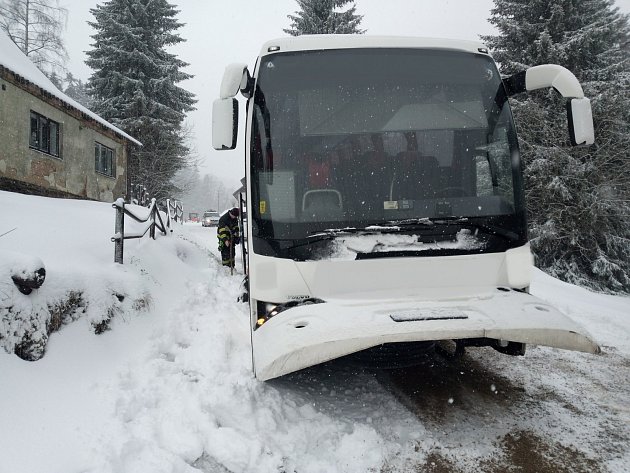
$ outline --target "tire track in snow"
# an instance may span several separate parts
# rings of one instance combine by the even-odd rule
[[[630,385],[629,358],[605,347],[602,357],[546,348],[531,347],[524,358],[505,357],[490,349],[472,350],[461,359],[448,360],[436,355],[423,366],[381,374],[379,378],[418,418],[437,441],[426,462],[417,466],[423,471],[446,472],[464,472],[483,471],[494,472],[515,471],[531,473],[628,471],[630,428],[627,399]]]

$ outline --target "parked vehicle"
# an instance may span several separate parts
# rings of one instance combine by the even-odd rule
[[[209,210],[209,211],[204,212],[202,219],[202,226],[207,227],[217,226],[219,221],[220,216],[218,212],[213,210]]]
[[[538,65],[503,80],[485,45],[476,42],[413,38],[372,37],[365,35],[318,35],[282,38],[264,44],[252,76],[244,63],[227,66],[218,99],[213,106],[213,146],[217,149],[235,149],[238,129],[238,91],[247,99],[245,136],[246,198],[249,219],[247,245],[253,369],[257,378],[266,380],[322,362],[358,352],[401,359],[423,352],[439,340],[454,343],[458,352],[469,346],[489,346],[509,355],[523,355],[527,343],[595,353],[600,347],[582,328],[551,305],[529,294],[533,259],[527,237],[524,184],[517,137],[508,96],[551,86],[567,99],[569,135],[573,145],[593,144],[594,138],[590,104],[574,74],[559,65]]]

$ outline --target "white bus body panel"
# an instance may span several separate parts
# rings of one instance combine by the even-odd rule
[[[477,294],[500,286],[520,288],[528,287],[531,279],[532,257],[529,244],[501,253],[476,254],[442,257],[416,257],[380,258],[357,260],[331,260],[296,262],[289,259],[275,258],[250,253],[250,270],[252,298],[275,303],[314,297],[326,300],[333,298],[401,299],[416,298],[431,300],[453,297],[473,297]]]
[[[325,303],[298,306],[281,312],[253,332],[252,340],[255,375],[263,381],[385,343],[482,338],[488,338],[595,353],[599,350],[597,343],[580,326],[545,302],[529,294],[508,289],[522,287],[529,282],[531,255],[527,245],[504,253],[441,257],[384,258],[348,261],[323,261],[299,262],[250,254],[250,294],[253,299],[276,303],[310,297],[322,299]]]

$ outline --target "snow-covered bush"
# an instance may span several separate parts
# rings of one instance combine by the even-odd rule
[[[58,330],[65,324],[85,317],[94,333],[101,333],[108,329],[112,319],[119,315],[135,313],[147,309],[150,304],[150,297],[134,279],[132,274],[115,275],[109,272],[83,274],[52,271],[46,284],[26,294],[13,282],[12,277],[17,274],[27,278],[43,266],[39,258],[0,250],[0,323],[0,345],[6,352],[13,353],[26,360],[35,361],[43,357],[50,334]]]

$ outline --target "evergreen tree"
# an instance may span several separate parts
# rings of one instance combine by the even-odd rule
[[[61,76],[55,71],[46,74],[48,78],[52,83],[59,91],[63,91],[63,87],[62,80]]]
[[[64,81],[65,87],[63,90],[64,93],[82,105],[89,109],[91,108],[91,103],[86,84],[82,81],[80,79],[76,79],[70,72],[68,72]]]
[[[605,291],[630,292],[630,91],[630,60],[627,47],[630,34],[628,16],[620,13],[611,0],[495,0],[490,20],[498,29],[500,35],[483,37],[506,75],[540,64],[555,63],[566,67],[576,75],[592,103],[596,144],[585,148],[573,148],[567,143],[566,120],[559,95],[553,91],[538,91],[512,101],[525,166],[528,212],[533,249],[540,267],[560,279]]]
[[[43,72],[50,77],[56,71],[63,69],[67,54],[61,34],[65,27],[67,16],[67,10],[59,5],[59,0],[0,0],[0,27],[34,64]]]
[[[353,2],[351,7],[343,12],[339,10],[352,0],[296,0],[301,10],[294,15],[287,15],[292,21],[291,28],[282,30],[286,33],[295,36],[307,34],[362,34],[366,30],[360,30],[359,26],[364,16],[355,14],[356,6]]]
[[[176,20],[177,10],[165,0],[111,0],[90,10],[96,20],[89,23],[95,29],[93,49],[87,52],[88,59],[85,63],[95,71],[88,80],[88,88],[94,111],[143,143],[144,147],[134,150],[130,157],[129,170],[131,181],[145,186],[151,196],[159,199],[167,197],[175,190],[172,180],[176,172],[189,164],[190,153],[185,141],[185,131],[182,125],[187,111],[194,110],[195,96],[176,84],[192,76],[181,71],[187,64],[168,52],[167,48],[184,41],[175,31],[183,25]]]

